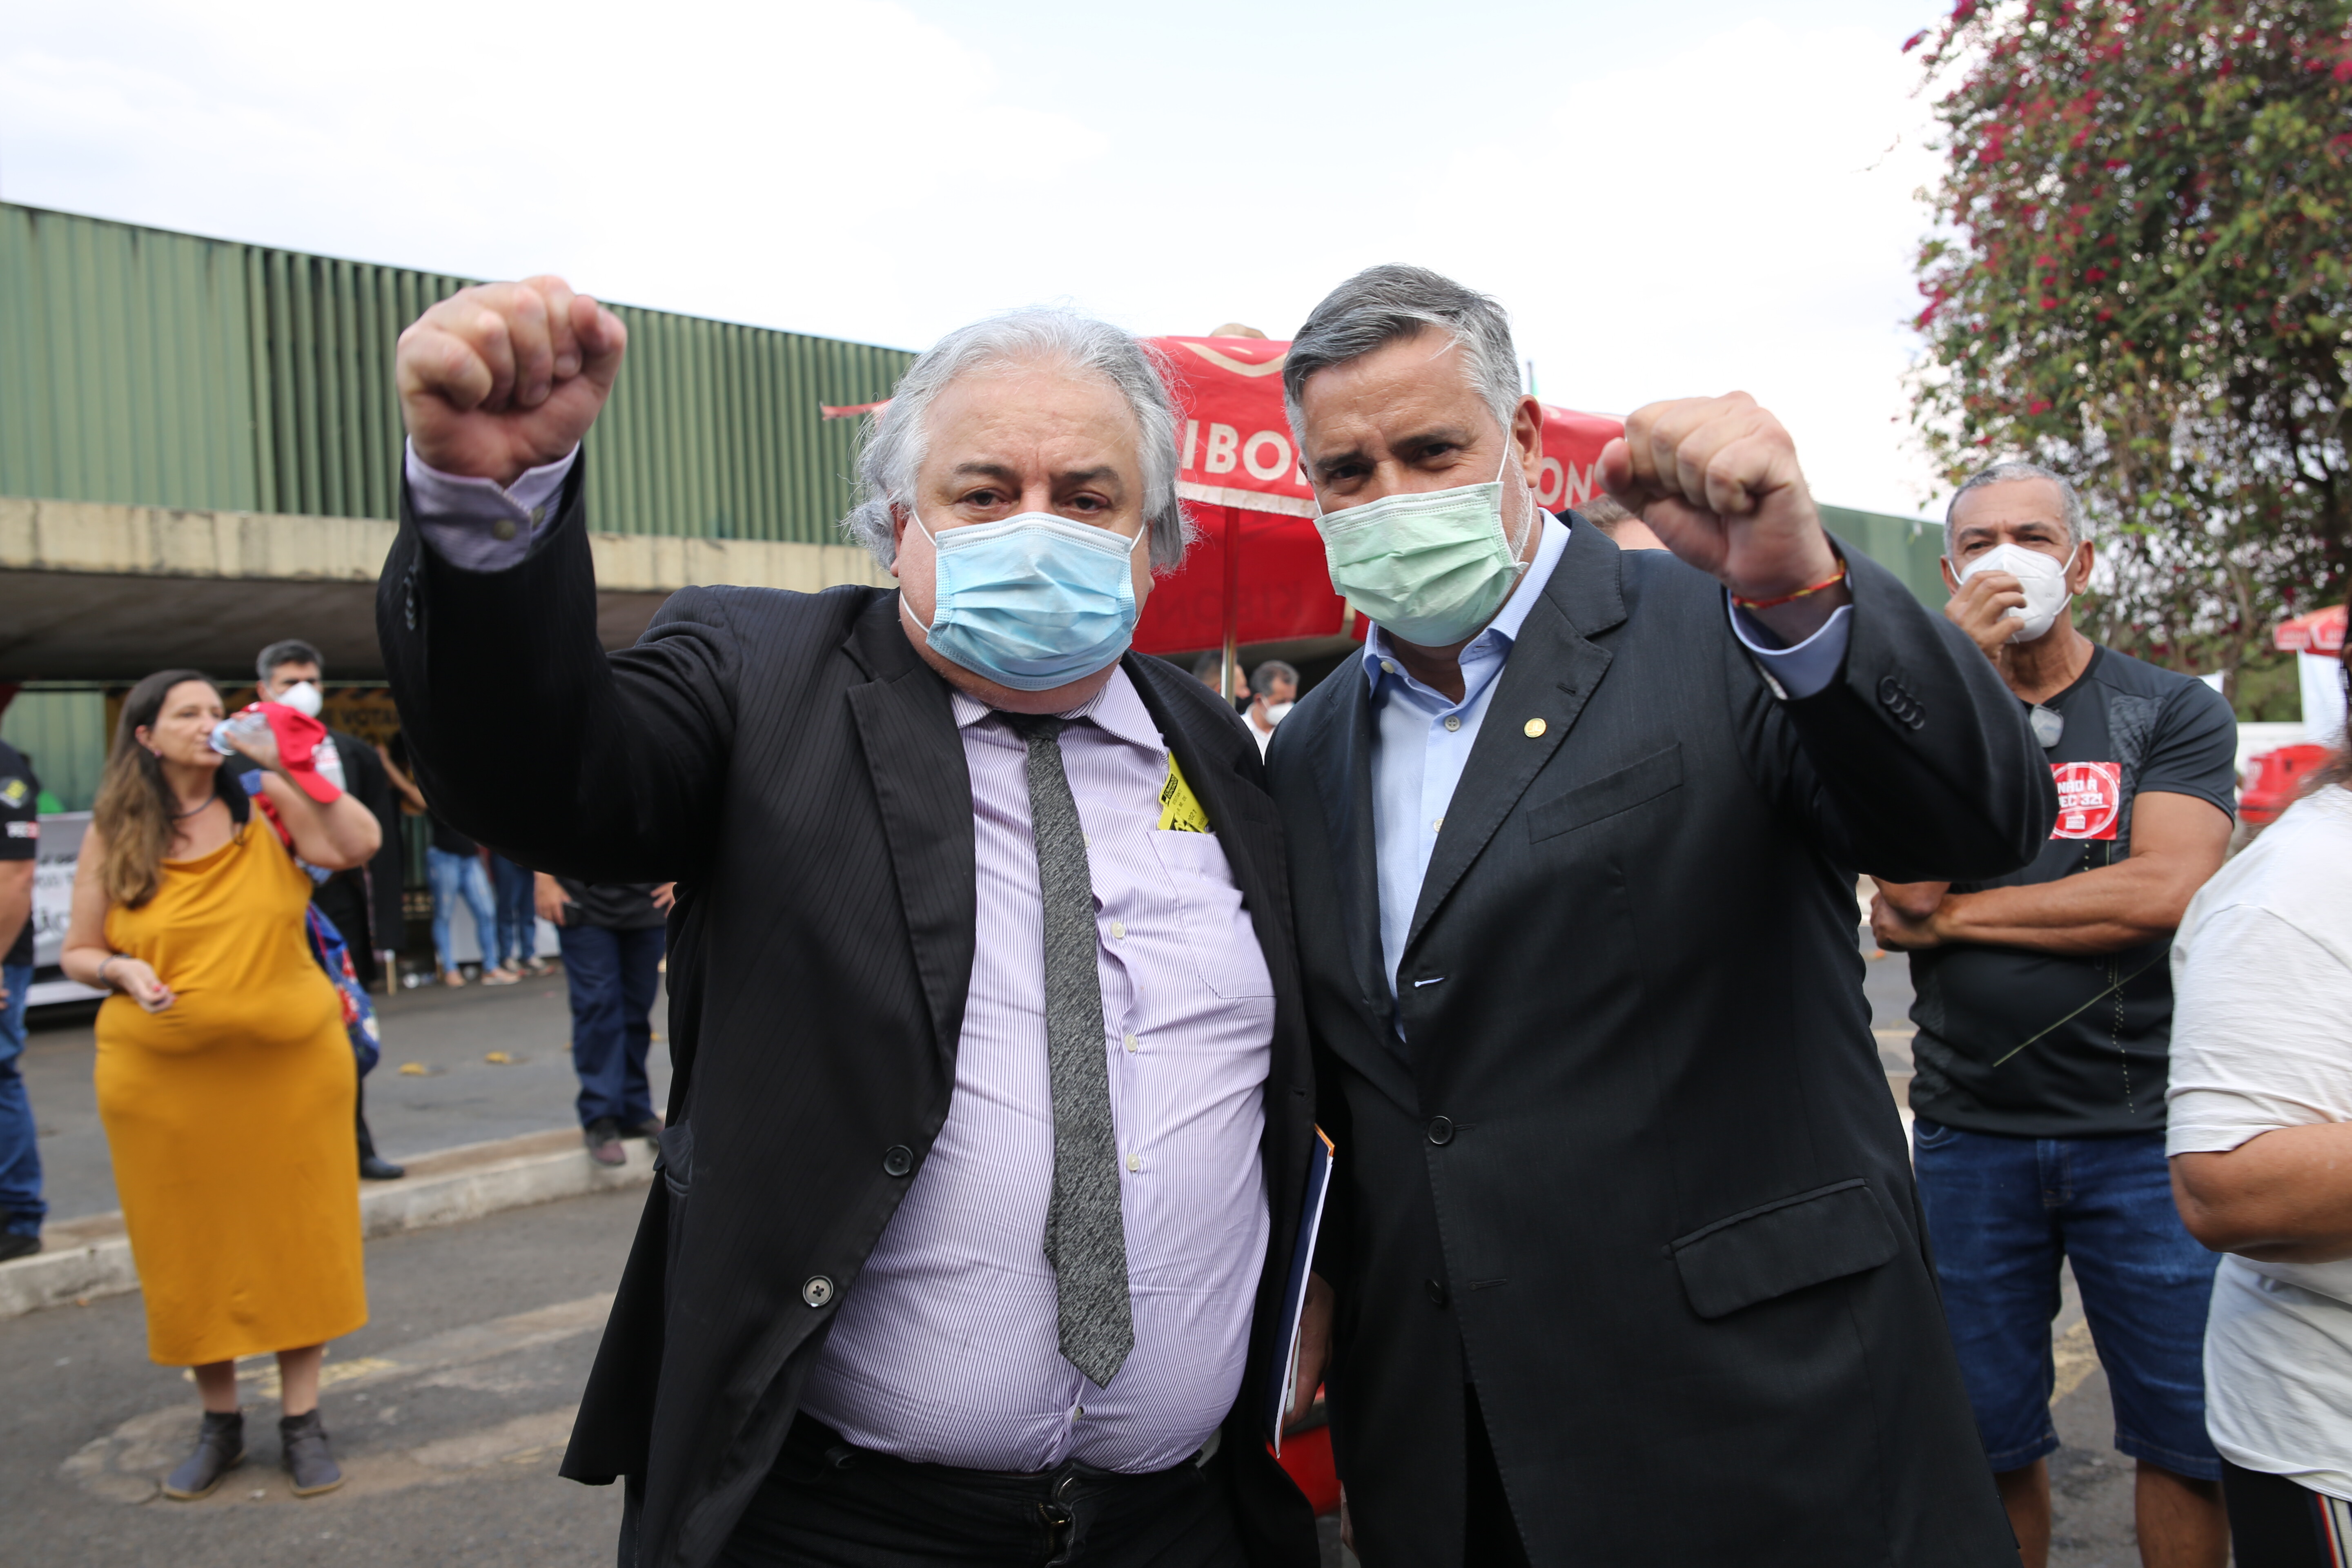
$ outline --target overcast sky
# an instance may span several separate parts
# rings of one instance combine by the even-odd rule
[[[1916,65],[1899,45],[1942,8],[1905,0],[1681,0],[1674,5],[1473,0],[1106,8],[1098,0],[673,0],[660,6],[420,0],[386,9],[271,0],[128,0],[86,6],[0,0],[0,197],[173,228],[480,277],[555,270],[613,300],[917,349],[978,314],[1024,303],[1066,300],[1144,332],[1201,333],[1234,320],[1286,338],[1324,291],[1362,265],[1402,259],[1435,267],[1504,300],[1547,401],[1618,413],[1656,397],[1746,388],[1783,416],[1822,500],[1916,514],[1935,495],[1905,418],[1914,251],[1927,220],[1914,193],[1934,174]]]

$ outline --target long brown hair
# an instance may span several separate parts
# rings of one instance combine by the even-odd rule
[[[217,689],[203,671],[170,668],[143,678],[127,695],[94,803],[92,824],[105,840],[98,877],[110,902],[136,909],[153,896],[160,883],[162,865],[173,840],[180,806],[164,776],[160,759],[138,740],[137,730],[154,726],[170,690],[184,682],[202,682],[217,694]]]

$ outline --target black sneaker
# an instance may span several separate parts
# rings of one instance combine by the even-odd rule
[[[283,1417],[278,1421],[282,1447],[282,1463],[291,1480],[291,1489],[297,1497],[310,1497],[335,1489],[344,1482],[341,1473],[332,1457],[318,1408],[314,1408],[301,1416]]]
[[[601,1118],[589,1124],[583,1131],[583,1139],[593,1161],[604,1166],[619,1166],[625,1163],[626,1156],[621,1142],[622,1132],[616,1119]]]
[[[37,1253],[43,1248],[38,1234],[29,1235],[9,1232],[0,1234],[0,1262]]]
[[[162,1489],[164,1496],[174,1500],[193,1500],[209,1495],[245,1458],[241,1412],[219,1413],[205,1412],[195,1451],[163,1480]]]
[[[642,1139],[657,1143],[664,1130],[664,1121],[658,1114],[640,1123],[621,1128],[622,1136]]]
[[[386,1161],[371,1152],[361,1155],[359,1169],[362,1180],[385,1181],[402,1179],[405,1173],[404,1167]]]

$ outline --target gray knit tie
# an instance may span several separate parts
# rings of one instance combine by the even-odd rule
[[[1094,903],[1086,838],[1064,766],[1059,737],[1065,721],[1055,715],[1003,715],[1026,743],[1026,774],[1043,902],[1046,1033],[1055,1142],[1054,1179],[1043,1243],[1043,1252],[1056,1271],[1059,1351],[1074,1366],[1097,1386],[1108,1386],[1129,1353],[1134,1341],[1117,1147],[1109,1096]]]

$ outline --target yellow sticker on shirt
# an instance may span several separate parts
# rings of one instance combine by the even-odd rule
[[[1167,778],[1158,797],[1161,810],[1158,827],[1164,831],[1207,833],[1213,831],[1205,813],[1188,784],[1171,751],[1169,756]]]

